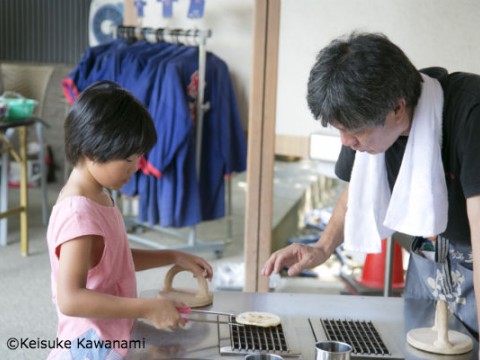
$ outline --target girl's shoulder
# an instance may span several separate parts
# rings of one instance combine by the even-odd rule
[[[80,212],[89,211],[95,209],[102,211],[113,207],[111,206],[106,206],[86,196],[76,194],[72,195],[59,197],[56,203],[53,208],[54,211],[69,211]]]
[[[78,234],[79,229],[89,229],[88,234],[103,234],[103,228],[105,223],[113,220],[119,219],[121,215],[116,207],[110,207],[104,206],[85,196],[79,195],[74,195],[62,198],[53,206],[50,216],[49,225],[49,233],[65,232]]]
[[[70,206],[75,205],[79,206],[96,207],[106,208],[116,206],[110,194],[104,193],[98,195],[97,193],[94,197],[92,194],[82,192],[76,189],[72,189],[68,187],[64,187],[60,192],[55,205],[57,207],[61,207],[67,204]]]
[[[71,195],[64,196],[60,195],[57,200],[54,206],[57,207],[61,207],[75,205],[77,204],[82,205],[93,205],[95,202],[87,197],[83,195],[75,194]]]

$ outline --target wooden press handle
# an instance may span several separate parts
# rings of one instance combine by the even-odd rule
[[[165,277],[164,284],[164,291],[170,291],[173,289],[172,285],[174,276],[182,271],[186,271],[191,272],[190,270],[184,268],[177,265],[170,268]],[[203,277],[196,277],[199,285],[199,289],[195,296],[197,297],[206,298],[209,296],[207,280]]]
[[[437,300],[435,316],[435,323],[433,329],[437,331],[437,338],[434,342],[434,346],[441,348],[452,348],[453,346],[448,337],[448,309],[446,301],[442,300]]]

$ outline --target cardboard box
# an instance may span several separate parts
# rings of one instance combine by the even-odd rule
[[[41,172],[39,160],[27,160],[27,177],[29,186],[39,186],[41,178]],[[20,187],[20,164],[14,161],[10,161],[9,164],[9,171],[8,178],[9,186],[16,187]]]

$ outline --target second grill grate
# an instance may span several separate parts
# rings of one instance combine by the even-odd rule
[[[322,319],[321,322],[328,339],[329,340],[339,341],[347,343],[351,345],[353,354],[362,355],[391,355],[372,322],[368,321],[350,320],[340,320]]]

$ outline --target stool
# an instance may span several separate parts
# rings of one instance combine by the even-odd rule
[[[0,245],[4,246],[8,243],[7,239],[8,227],[7,217],[20,213],[20,234],[21,252],[24,257],[28,255],[28,179],[27,168],[27,139],[28,127],[34,125],[36,129],[37,136],[41,149],[39,153],[40,163],[42,195],[43,219],[44,224],[48,224],[48,205],[46,181],[46,170],[44,158],[44,146],[42,132],[42,127],[46,125],[44,121],[38,118],[32,117],[26,119],[0,122],[0,145],[3,144],[1,153],[2,163],[2,168],[0,180]],[[8,209],[8,175],[9,153],[20,165],[20,205],[18,208]],[[15,130],[19,133],[19,151],[17,152],[8,139]]]

